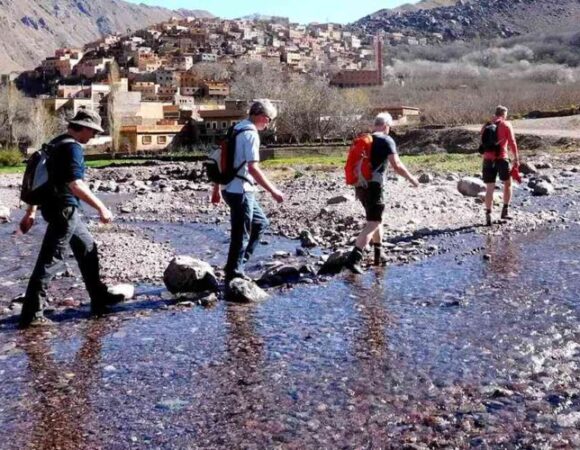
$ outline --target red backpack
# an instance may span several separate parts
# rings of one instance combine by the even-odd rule
[[[349,150],[345,167],[345,176],[347,185],[360,186],[366,186],[367,182],[372,179],[373,172],[371,164],[371,152],[373,139],[371,134],[362,134],[355,138]]]

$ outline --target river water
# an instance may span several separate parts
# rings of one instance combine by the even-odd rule
[[[580,226],[572,225],[564,229],[503,236],[461,235],[444,239],[451,251],[418,263],[369,271],[360,277],[344,273],[324,284],[295,286],[292,290],[274,291],[272,299],[257,305],[238,305],[220,302],[213,308],[170,309],[152,296],[120,308],[120,313],[98,320],[65,320],[49,331],[19,332],[5,319],[0,327],[0,449],[259,448],[413,448],[547,448],[580,446],[579,348]],[[188,245],[201,246],[209,240],[201,224],[198,233],[188,233]],[[0,274],[4,281],[22,269],[3,265]],[[181,250],[185,243],[174,237],[171,243]],[[162,225],[170,237],[172,225]],[[212,239],[223,240],[219,230]]]

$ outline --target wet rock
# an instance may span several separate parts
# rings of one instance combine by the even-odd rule
[[[556,419],[559,426],[565,428],[572,428],[577,427],[580,423],[580,412],[574,412],[564,415],[558,415]]]
[[[113,295],[123,295],[124,300],[128,300],[134,297],[135,291],[135,287],[131,284],[121,284],[113,286],[108,288],[108,292]]]
[[[533,194],[537,196],[541,196],[550,195],[555,191],[554,186],[546,181],[543,180],[534,185],[533,190]]]
[[[318,273],[320,275],[331,275],[340,273],[344,266],[350,253],[349,251],[341,250],[331,254],[320,269]]]
[[[312,248],[317,246],[318,244],[316,240],[310,231],[306,230],[305,230],[300,233],[300,239],[302,247],[307,248]]]
[[[333,205],[350,202],[354,201],[354,197],[350,195],[341,195],[330,198],[327,202],[327,205]]]
[[[553,168],[553,165],[551,163],[547,162],[540,162],[536,164],[535,165],[536,169],[549,169]]]
[[[521,174],[525,175],[536,174],[538,171],[537,167],[533,164],[528,162],[522,162],[521,164],[520,162],[519,170]]]
[[[10,221],[10,210],[8,207],[0,206],[0,223],[6,223]]]
[[[252,303],[264,301],[269,297],[267,293],[258,286],[254,282],[240,278],[231,279],[226,291],[226,300],[238,303]]]
[[[208,307],[215,305],[217,303],[218,299],[217,295],[215,293],[211,293],[207,295],[200,298],[198,302],[201,306]]]
[[[206,262],[184,255],[173,258],[164,273],[164,282],[168,290],[173,294],[180,293],[211,291],[215,291],[218,287],[218,283],[212,267]]]
[[[481,179],[473,177],[464,177],[458,182],[457,187],[458,191],[465,196],[473,197],[477,197],[480,192],[485,192],[486,188],[485,183]]]
[[[179,399],[167,399],[161,401],[155,405],[156,408],[161,410],[168,411],[178,411],[186,407],[190,402]]]
[[[434,180],[434,176],[432,174],[428,173],[422,173],[418,179],[419,182],[423,184],[427,184],[433,181]]]
[[[262,276],[258,282],[259,286],[269,286],[273,287],[288,283],[294,283],[300,280],[300,270],[296,267],[289,265],[280,265],[271,268],[266,271]]]

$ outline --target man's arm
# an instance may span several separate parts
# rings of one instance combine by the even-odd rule
[[[248,163],[248,169],[250,173],[257,183],[270,193],[275,200],[279,203],[283,202],[284,198],[282,192],[277,189],[268,179],[259,166],[259,163],[257,161]]]
[[[74,195],[98,211],[102,223],[110,223],[113,217],[111,212],[103,203],[103,202],[94,195],[86,183],[80,178],[69,183],[68,186],[73,194]]]
[[[514,132],[511,124],[506,122],[505,124],[508,132],[508,145],[510,149],[514,156],[514,163],[516,166],[519,165],[519,154]]]
[[[391,166],[396,173],[401,176],[407,179],[413,186],[418,187],[419,183],[417,179],[410,173],[406,167],[402,162],[397,154],[392,154],[388,156],[388,160]]]

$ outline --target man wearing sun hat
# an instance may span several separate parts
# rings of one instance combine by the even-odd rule
[[[48,284],[64,267],[64,259],[70,246],[77,261],[86,287],[90,297],[92,312],[99,315],[107,312],[109,306],[122,300],[122,296],[110,294],[101,279],[97,248],[94,239],[81,219],[79,209],[81,200],[97,210],[102,223],[110,223],[113,217],[111,212],[91,191],[84,181],[85,168],[82,144],[85,144],[99,132],[103,132],[100,116],[94,111],[82,109],[68,122],[68,132],[55,138],[47,145],[48,160],[47,167],[53,194],[40,206],[41,214],[48,224],[37,261],[29,281],[20,318],[20,327],[50,325],[51,321],[44,317],[43,311]],[[30,205],[20,223],[20,231],[26,234],[34,224],[37,207]]]

